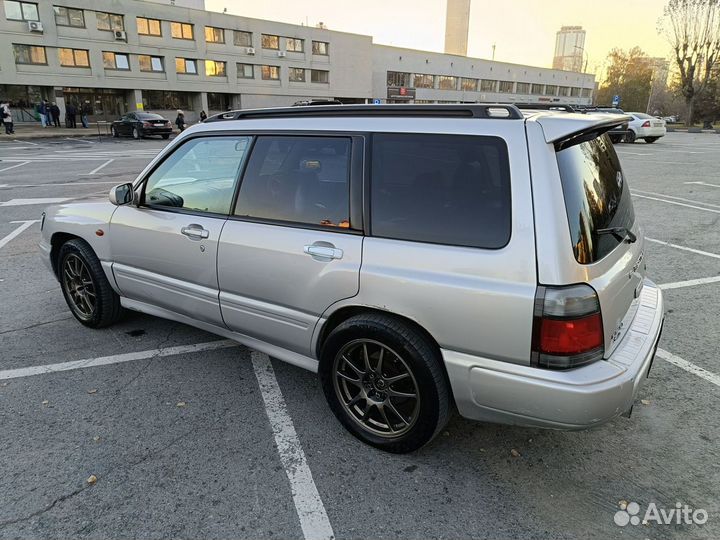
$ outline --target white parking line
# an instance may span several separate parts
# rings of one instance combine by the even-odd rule
[[[657,356],[670,363],[717,386],[720,386],[720,376],[711,372],[661,348],[658,348],[657,352]]]
[[[712,283],[716,283],[720,282],[720,276],[713,276],[715,277],[701,278],[664,284],[660,284],[659,287],[664,290],[674,289],[688,287],[692,286]]]
[[[708,206],[716,208],[720,208],[720,205],[694,200],[684,198],[660,193],[646,191],[642,190],[634,189],[632,191],[633,194],[642,193],[640,194],[651,195],[656,196],[668,199],[678,200],[686,202]]]
[[[104,163],[91,171],[92,172],[86,173],[81,173],[80,176],[93,175],[114,161],[114,159],[110,159]]]
[[[329,540],[335,537],[325,509],[315,484],[303,450],[295,430],[292,420],[287,411],[286,405],[267,354],[252,351],[251,356],[255,373],[265,405],[267,415],[271,425],[280,458],[290,483],[293,499],[305,540]]]
[[[227,348],[237,346],[236,342],[229,340],[218,340],[198,344],[178,346],[120,354],[88,359],[20,368],[0,371],[0,380],[4,380],[78,369],[115,364],[157,357],[161,357]]]
[[[16,168],[23,166],[30,162],[31,161],[23,161],[21,162],[16,164],[2,169],[0,169],[0,172],[2,172]]]
[[[46,204],[51,204],[63,202],[69,200],[69,198],[23,198],[19,199],[13,199],[4,202],[0,202],[0,207],[13,206],[29,205]]]
[[[691,181],[689,182],[684,182],[684,184],[693,184],[707,186],[713,187],[720,188],[720,184],[717,184],[707,183],[703,181]]]
[[[708,212],[716,213],[720,214],[720,209],[716,209],[701,207],[684,203],[673,201],[668,200],[660,198],[647,196],[634,193],[633,192],[632,196],[644,199],[652,200],[680,206],[696,209]]]
[[[35,223],[39,223],[39,220],[28,220],[26,221],[14,221],[10,223],[20,223],[22,224],[12,232],[0,240],[0,250],[12,240]]]
[[[17,142],[23,144],[29,144],[35,146],[40,146],[38,145],[40,144],[29,141],[23,141],[15,139],[14,142]]]
[[[700,250],[667,242],[649,237],[645,237],[645,240],[651,242],[681,250],[690,252],[708,257],[720,259],[720,255],[713,253]]]
[[[109,184],[117,184],[117,181],[92,181],[88,182],[76,182],[54,183],[52,182],[40,184],[0,184],[0,188],[26,188],[45,187],[68,186],[94,185]]]

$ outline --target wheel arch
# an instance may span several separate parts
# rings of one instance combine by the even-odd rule
[[[58,276],[58,269],[60,247],[70,240],[76,239],[85,241],[79,236],[65,232],[57,232],[52,235],[50,242],[51,246],[50,258],[53,270],[56,276]]]

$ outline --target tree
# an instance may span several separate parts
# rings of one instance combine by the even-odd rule
[[[670,0],[664,9],[664,13],[659,22],[659,28],[666,36],[672,48],[674,62],[679,72],[680,90],[687,108],[686,125],[691,125],[694,114],[694,108],[697,100],[707,87],[720,56],[720,0]]]
[[[653,65],[651,59],[638,47],[634,47],[628,51],[616,48],[612,49],[608,56],[608,66],[605,78],[598,92],[597,101],[598,105],[609,106],[614,95],[622,96],[621,107],[628,111],[645,111],[650,95],[653,72]]]

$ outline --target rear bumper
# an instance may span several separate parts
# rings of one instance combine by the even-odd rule
[[[156,135],[171,134],[173,130],[172,127],[160,127],[156,128],[152,127],[148,128],[143,126],[142,133],[148,135]]]
[[[637,128],[637,138],[648,137],[663,137],[666,133],[666,127],[652,127],[648,128]]]
[[[511,424],[562,429],[582,429],[602,424],[630,410],[641,383],[646,377],[654,358],[664,319],[664,306],[662,292],[654,283],[646,279],[641,295],[638,311],[629,330],[610,357],[586,366],[566,371],[555,371],[508,363],[446,350],[442,352],[457,406],[461,415],[471,419]]]

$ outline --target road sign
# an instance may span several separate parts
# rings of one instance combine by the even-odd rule
[[[381,104],[381,100],[376,98],[374,99],[373,100],[373,104],[377,105]]]
[[[621,98],[619,95],[614,95],[612,101],[612,105],[613,107],[617,107],[620,104]]]

